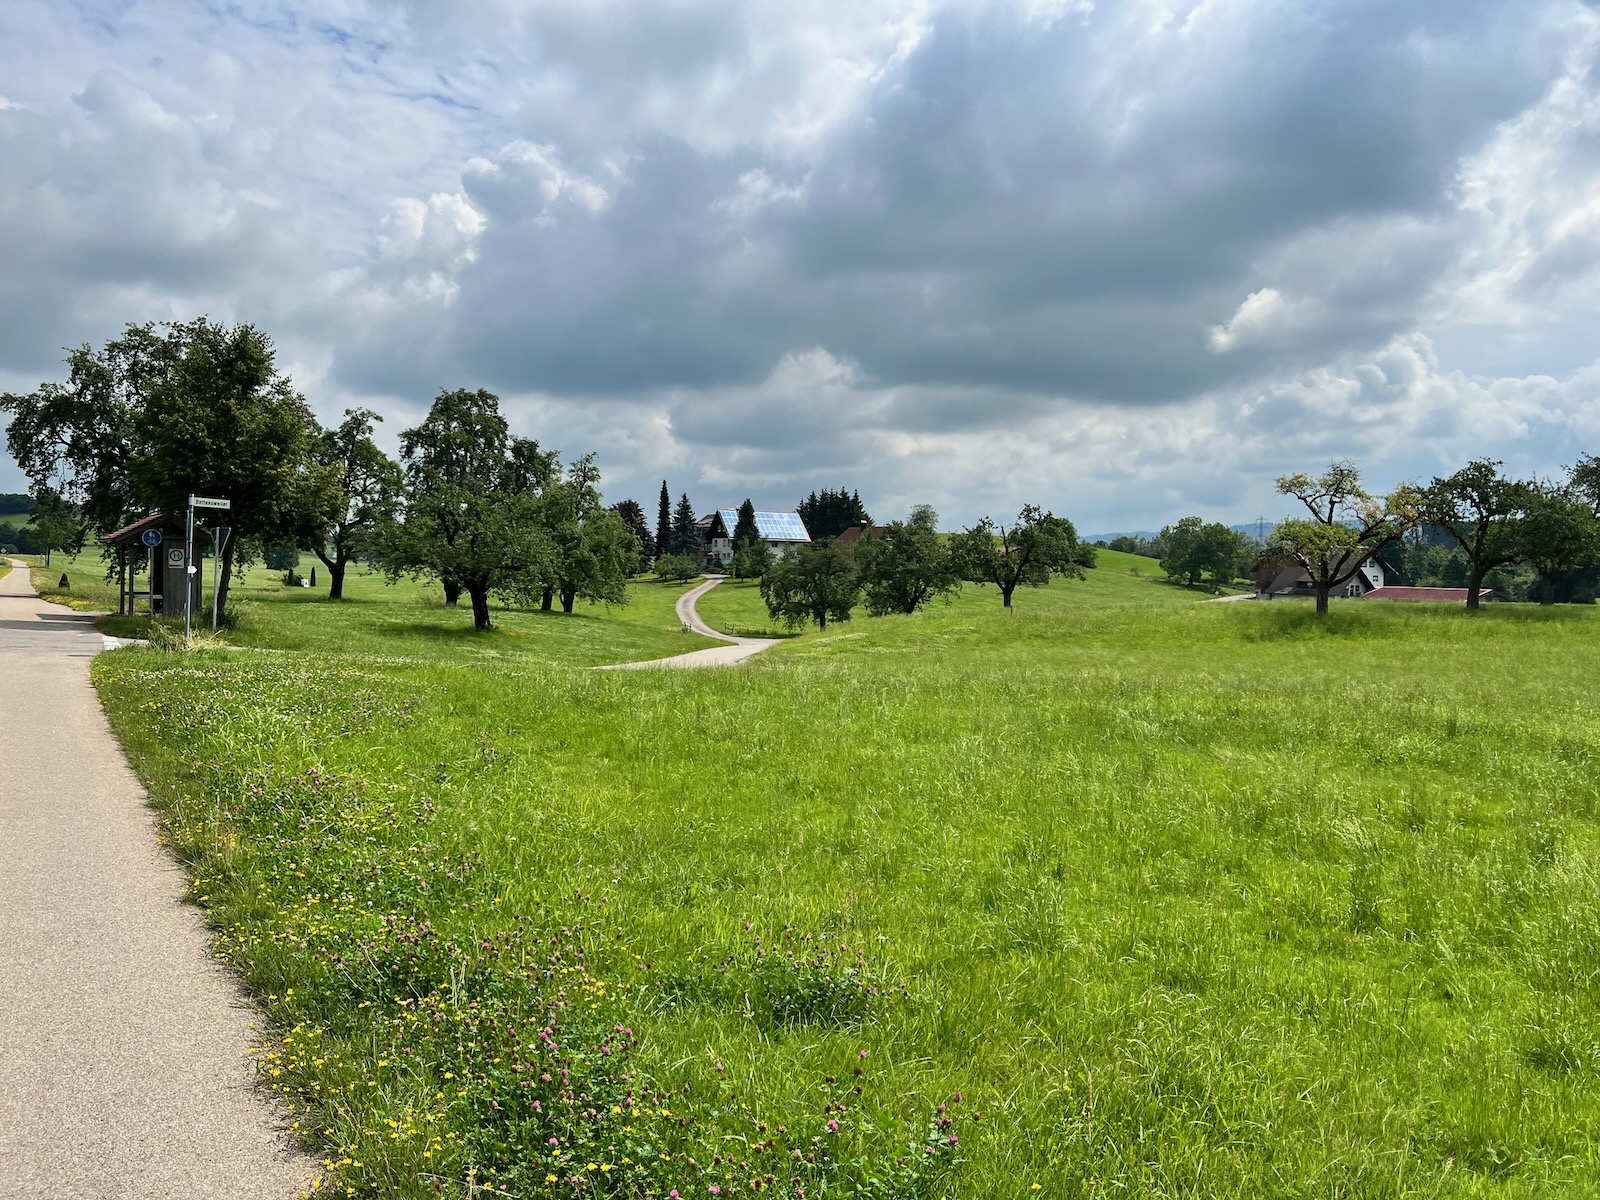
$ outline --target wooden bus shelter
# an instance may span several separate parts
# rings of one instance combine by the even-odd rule
[[[149,615],[181,616],[185,578],[191,583],[193,612],[201,612],[201,571],[188,576],[185,554],[185,515],[153,512],[148,516],[103,536],[100,541],[116,550],[119,587],[119,615],[135,615],[142,600]],[[141,573],[147,577],[141,590],[138,578]]]

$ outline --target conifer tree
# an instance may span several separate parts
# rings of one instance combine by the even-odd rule
[[[696,524],[696,515],[686,493],[681,496],[672,517],[670,533],[670,546],[673,554],[694,558],[698,558],[701,547],[700,533]]]
[[[657,552],[664,555],[674,552],[671,539],[671,502],[667,482],[662,480],[658,503],[658,517],[655,538]]]

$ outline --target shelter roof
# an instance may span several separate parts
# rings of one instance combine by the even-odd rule
[[[145,530],[153,528],[159,529],[171,522],[176,522],[178,518],[169,516],[162,512],[156,511],[121,528],[101,536],[100,540],[110,545],[138,539]]]

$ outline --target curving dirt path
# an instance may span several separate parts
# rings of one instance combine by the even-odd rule
[[[185,878],[159,844],[146,797],[110,730],[88,676],[88,659],[107,643],[93,625],[94,617],[43,602],[32,590],[29,568],[15,562],[0,584],[0,727],[6,731],[0,780],[0,1196],[33,1200],[196,1200],[289,1200],[307,1188],[311,1164],[289,1149],[274,1102],[256,1084],[247,1053],[252,1016],[233,982],[213,957],[200,914],[180,901]]]
[[[599,670],[624,670],[654,668],[695,668],[734,665],[778,644],[779,640],[735,637],[715,631],[701,619],[695,605],[700,597],[723,581],[725,576],[707,576],[705,581],[682,595],[676,603],[676,613],[681,622],[693,632],[728,644],[661,659],[611,665],[595,668]]]

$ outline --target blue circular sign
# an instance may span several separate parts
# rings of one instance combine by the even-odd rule
[[[163,536],[160,530],[151,528],[144,531],[141,537],[142,542],[145,546],[153,548],[159,545],[163,541]]]

